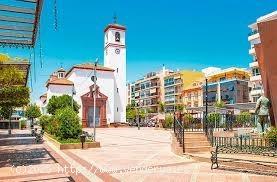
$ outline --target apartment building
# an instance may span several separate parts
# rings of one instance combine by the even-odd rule
[[[194,82],[204,77],[204,75],[202,72],[187,70],[181,70],[183,71],[179,71],[171,73],[165,76],[164,81],[164,86],[165,96],[164,100],[165,106],[165,111],[168,112],[173,112],[176,108],[177,105],[181,104],[186,106],[187,105],[183,103],[183,91]]]
[[[132,104],[139,108],[145,109],[145,111],[153,113],[158,113],[159,106],[159,102],[164,102],[164,77],[168,74],[172,73],[173,72],[169,70],[164,67],[161,71],[147,73],[144,77],[127,86],[128,92],[128,104]]]
[[[182,94],[182,98],[183,104],[187,107],[185,108],[198,107],[202,107],[203,105],[203,89],[204,79],[205,78],[194,81],[192,84],[188,85],[183,91]]]
[[[248,103],[249,101],[249,89],[248,84],[250,76],[250,73],[246,70],[245,69],[232,67],[233,68],[224,69],[207,75],[208,83],[208,89],[207,87],[208,93],[208,105],[213,106],[216,102],[221,101],[227,104],[244,103]],[[206,87],[204,84],[203,89],[203,102],[205,102],[205,91]]]
[[[264,16],[260,17],[253,23],[248,26],[251,30],[251,31],[248,36],[248,41],[250,42],[250,46],[249,53],[252,57],[252,61],[249,65],[249,66],[251,70],[250,85],[252,89],[251,88],[250,95],[250,99],[252,102],[256,102],[263,90],[262,80],[260,72],[260,68],[259,64],[257,60],[257,57],[255,49],[255,45],[259,44],[261,43],[260,34],[258,28],[258,24],[263,22],[270,21],[276,19],[277,19],[277,11],[273,12]]]

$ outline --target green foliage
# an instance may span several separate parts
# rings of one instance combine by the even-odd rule
[[[217,108],[224,108],[225,107],[225,103],[222,101],[218,101],[213,105]]]
[[[47,125],[48,126],[52,119],[51,116],[45,115],[41,115],[43,116],[40,116],[39,120],[39,124],[43,130],[46,130]]]
[[[26,128],[27,124],[27,120],[23,119],[25,120],[20,120],[20,123],[21,129],[24,128]]]
[[[192,114],[188,113],[189,114],[185,114],[184,117],[185,120],[183,120],[187,123],[189,123],[193,122],[194,118],[193,118]]]
[[[237,114],[236,121],[237,123],[241,125],[245,125],[247,123],[251,121],[251,114],[248,112],[241,112],[238,116]]]
[[[166,115],[165,118],[165,122],[163,123],[163,127],[166,128],[171,128],[174,121],[174,119],[172,115]]]
[[[145,118],[147,115],[144,109],[139,109],[138,112],[139,117],[141,118]]]
[[[184,109],[184,105],[183,104],[179,104],[176,106],[176,110],[182,112]]]
[[[13,66],[8,66],[10,67],[6,67],[0,70],[1,71],[0,78],[0,86],[5,87],[7,87],[19,85],[23,85],[25,82],[23,73],[17,69],[17,68]]]
[[[56,112],[55,119],[56,120],[60,123],[59,131],[56,134],[56,136],[60,137],[62,139],[74,138],[78,138],[81,133],[82,129],[80,123],[80,119],[77,114],[72,108],[68,107],[61,109]]]
[[[127,105],[126,110],[126,119],[129,120],[134,120],[136,116],[136,112],[135,108],[130,105]]]
[[[61,122],[54,117],[56,116],[50,116],[49,123],[47,123],[47,125],[45,127],[46,132],[50,133],[52,135],[58,135],[58,133],[60,130],[60,128]]]
[[[40,110],[38,106],[34,104],[32,104],[28,106],[26,110],[25,115],[26,117],[32,119],[37,118],[41,116],[41,114]]]
[[[63,95],[61,96],[53,96],[51,97],[47,106],[47,109],[48,113],[54,115],[56,111],[63,108],[70,107],[72,106],[72,97],[68,95]],[[78,113],[80,107],[74,99],[73,101],[73,108],[76,113]]]
[[[0,116],[1,116],[5,119],[9,119],[12,114],[12,110],[13,112],[12,107],[5,106],[1,106],[3,107],[0,107]]]
[[[29,92],[29,88],[21,86],[13,86],[9,87],[5,87],[0,89],[0,104],[1,106],[14,107],[21,107],[28,104],[29,102],[29,98],[30,94]]]
[[[209,115],[208,113],[207,119],[209,123],[216,123],[214,122],[218,123],[220,120],[220,114],[218,113],[210,113]]]
[[[164,113],[165,110],[165,106],[163,102],[159,102],[158,105],[159,103],[159,113]]]
[[[271,127],[273,128],[269,128],[271,129],[267,132],[265,137],[267,138],[265,139],[268,139],[271,145],[272,146],[277,147],[277,128],[275,127]]]

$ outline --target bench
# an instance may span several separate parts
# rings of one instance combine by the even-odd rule
[[[271,158],[274,160],[265,161],[260,159],[256,160],[255,158],[249,159],[248,159],[243,155],[252,155],[254,156],[256,154],[248,153],[240,153],[243,154],[240,158],[238,153],[232,153],[234,157],[219,157],[218,153],[222,152],[222,149],[218,146],[216,146],[214,151],[211,151],[211,169],[215,169],[219,168],[232,170],[234,171],[249,172],[259,174],[272,175],[276,176],[277,174],[276,172],[277,168],[277,163],[273,161],[277,158],[274,156]],[[220,168],[219,163],[223,164]]]

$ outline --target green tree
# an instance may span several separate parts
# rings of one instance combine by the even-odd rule
[[[17,67],[12,66],[10,67],[6,67],[0,70],[1,71],[0,78],[0,88],[3,87],[17,86],[22,85],[25,83],[24,77],[23,73],[16,68]]]
[[[207,119],[210,124],[218,123],[220,120],[220,114],[218,113],[212,113],[208,114],[208,115]]]
[[[158,109],[159,107],[159,113],[164,113],[165,109],[165,106],[163,102],[160,102],[158,103],[159,105]]]
[[[127,120],[130,120],[128,121],[133,120],[136,118],[136,112],[135,108],[131,105],[127,105],[126,110],[126,116]]]
[[[67,139],[71,138],[76,139],[78,138],[82,131],[82,129],[80,123],[80,119],[75,111],[70,107],[65,107],[67,108],[60,109],[56,112],[55,116],[55,120],[57,120],[60,125],[58,132],[57,131],[56,136],[63,140],[63,139]]]
[[[6,67],[1,69],[0,80],[0,98],[1,114],[4,118],[9,119],[9,129],[8,131],[10,135],[11,133],[11,116],[13,112],[16,107],[22,107],[28,104],[29,102],[29,98],[30,94],[29,92],[29,88],[22,86],[24,83],[23,73],[19,70],[14,67]]]
[[[26,110],[25,115],[27,118],[31,119],[31,128],[33,128],[33,120],[41,116],[41,112],[38,106],[34,104],[32,104],[28,106]]]
[[[57,110],[68,107],[72,107],[72,97],[68,95],[64,95],[60,96],[53,96],[51,97],[47,106],[47,112],[50,114],[54,115]],[[77,114],[79,111],[80,107],[74,99],[73,101],[73,109]]]
[[[171,114],[167,114],[165,117],[165,121],[162,123],[164,128],[171,128],[174,121],[174,119],[172,115]]]
[[[214,107],[219,108],[224,108],[225,107],[225,103],[222,101],[217,101],[214,105]]]

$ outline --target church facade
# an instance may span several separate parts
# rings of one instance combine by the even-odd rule
[[[46,84],[47,91],[44,95],[40,96],[40,102],[42,112],[47,114],[46,107],[50,98],[54,96],[68,95],[73,96],[74,100],[80,105],[79,115],[82,121],[82,127],[93,127],[94,111],[94,95],[96,95],[95,110],[96,119],[95,122],[97,127],[104,127],[111,123],[120,122],[126,122],[126,56],[125,35],[126,29],[124,26],[117,24],[109,24],[104,30],[104,65],[95,67],[94,63],[87,63],[75,65],[67,71],[61,68],[52,74]],[[94,88],[94,83],[91,78],[94,74],[94,69],[96,69],[96,73],[97,79],[96,84],[96,88]],[[97,94],[94,94],[94,89]]]

